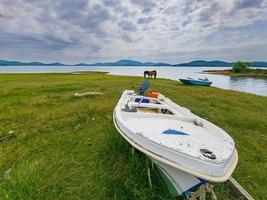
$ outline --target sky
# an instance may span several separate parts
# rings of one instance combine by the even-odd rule
[[[176,63],[202,59],[207,60],[216,60],[235,61],[239,60],[250,61],[254,60],[267,61],[267,0],[143,0],[32,0],[0,0],[0,59],[10,60],[29,61],[76,63],[84,62],[88,63],[114,61],[121,59],[130,59],[142,61],[150,61]]]

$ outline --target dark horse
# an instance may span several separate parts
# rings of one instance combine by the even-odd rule
[[[157,71],[155,70],[151,71],[144,71],[144,77],[145,79],[147,75],[150,79],[151,78],[154,76],[155,79],[157,76]]]

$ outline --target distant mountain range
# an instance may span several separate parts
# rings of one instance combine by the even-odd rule
[[[94,64],[81,63],[72,65],[63,64],[58,62],[54,63],[50,63],[32,62],[26,62],[12,61],[0,60],[0,66],[166,66],[181,67],[185,66],[194,67],[206,67],[204,66],[213,67],[229,67],[233,65],[233,63],[231,62],[219,61],[211,61],[199,60],[186,63],[175,64],[171,64],[158,62],[142,62],[131,60],[120,60],[116,62],[92,63]],[[252,66],[255,67],[267,67],[267,62],[262,61],[264,62],[254,61],[256,62],[252,62]]]
[[[185,66],[198,67],[202,67],[206,66],[211,67],[230,67],[234,64],[233,62],[217,61],[208,61],[202,60],[198,60],[196,61],[192,61],[192,62],[176,64],[172,65],[173,66]],[[252,67],[267,67],[267,62],[261,61],[255,61],[251,62]]]
[[[67,65],[58,62],[54,63],[44,64],[46,63],[36,62],[26,62],[12,61],[0,60],[0,66],[65,66]]]
[[[147,62],[143,62],[145,63],[141,62],[132,60],[120,60],[116,62],[94,63],[92,64],[81,63],[77,64],[74,65],[77,66],[171,66],[171,64],[165,63],[161,63]]]
[[[207,66],[222,67],[220,66],[225,67],[231,66],[234,64],[232,63],[221,61],[212,61],[196,60],[198,61],[194,61],[187,63],[182,63],[174,65],[175,66],[197,66],[195,67],[202,66]]]

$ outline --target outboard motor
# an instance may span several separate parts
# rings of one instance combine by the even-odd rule
[[[146,81],[140,86],[139,90],[139,94],[143,96],[145,95],[145,91],[149,88],[149,84],[150,85],[148,81]]]

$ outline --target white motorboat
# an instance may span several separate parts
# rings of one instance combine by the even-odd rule
[[[125,90],[114,110],[113,117],[115,126],[124,139],[134,147],[148,156],[162,171],[171,182],[179,194],[184,194],[192,188],[206,181],[213,182],[224,182],[230,177],[234,170],[238,160],[238,156],[233,139],[223,130],[210,122],[192,113],[187,109],[176,104],[169,99],[160,94],[157,98],[148,97],[136,94],[134,90]]]

